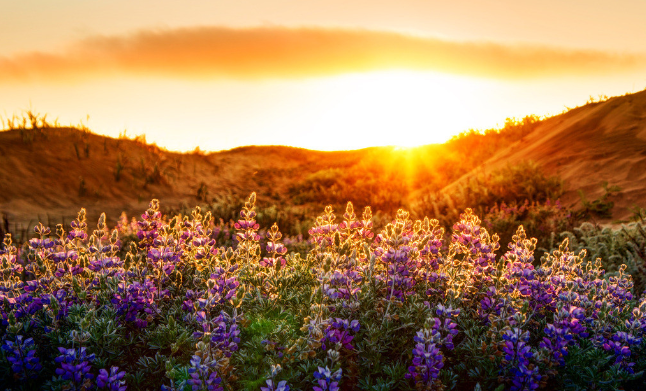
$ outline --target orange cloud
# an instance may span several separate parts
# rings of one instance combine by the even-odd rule
[[[646,69],[646,57],[642,54],[620,54],[589,50],[575,50],[533,45],[508,45],[479,42],[457,42],[433,38],[418,37],[389,32],[341,29],[268,27],[241,29],[218,27],[200,27],[157,31],[143,31],[129,35],[109,37],[96,36],[77,43],[62,53],[29,53],[0,58],[0,81],[63,81],[123,74],[178,78],[228,78],[241,79],[314,77],[353,72],[393,69],[429,70],[458,74],[505,79],[537,78],[548,76],[619,73]]]

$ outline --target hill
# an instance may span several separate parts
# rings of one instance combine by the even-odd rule
[[[530,160],[541,165],[546,175],[559,175],[565,183],[563,201],[571,207],[579,201],[578,190],[582,189],[591,200],[603,194],[602,181],[619,186],[623,189],[616,199],[614,219],[623,219],[630,215],[629,206],[646,207],[646,91],[583,106],[544,120],[531,115],[520,121],[510,120],[502,130],[491,130],[484,133],[468,132],[446,143],[401,150],[390,147],[377,147],[351,151],[323,152],[280,146],[250,146],[219,152],[174,153],[146,143],[144,138],[113,138],[96,135],[83,128],[40,126],[23,126],[0,133],[0,212],[6,216],[6,224],[11,231],[18,232],[40,220],[51,225],[72,220],[81,206],[86,207],[91,223],[105,210],[109,223],[113,224],[123,210],[131,216],[143,212],[151,198],[159,198],[164,207],[176,210],[196,205],[233,200],[241,201],[253,191],[258,193],[260,206],[283,208],[312,217],[326,204],[335,204],[339,208],[350,199],[358,208],[367,205],[390,214],[400,206],[409,207],[422,195],[450,188],[473,177]]]
[[[310,172],[326,167],[339,167],[356,162],[366,151],[320,152],[288,147],[245,147],[217,153],[173,153],[146,143],[143,139],[117,139],[101,136],[74,128],[49,128],[4,131],[0,135],[0,212],[6,214],[10,224],[25,225],[38,219],[58,223],[62,220],[70,221],[82,205],[93,219],[104,210],[113,223],[123,210],[131,214],[145,210],[151,198],[159,198],[165,207],[179,208],[184,204],[192,206],[218,195],[245,197],[253,191],[258,191],[261,202],[275,203],[283,201],[286,186]]]
[[[561,199],[567,205],[572,206],[580,202],[579,190],[583,191],[587,199],[598,199],[605,193],[601,183],[607,182],[611,186],[619,186],[621,191],[611,198],[615,204],[612,220],[624,220],[631,216],[630,208],[637,206],[642,208],[646,207],[646,90],[638,93],[611,98],[602,102],[591,103],[540,122],[534,130],[523,138],[500,150],[478,168],[476,172],[491,172],[506,166],[529,160],[538,163],[547,173],[560,177],[564,182],[565,192]],[[475,175],[474,171],[460,180]]]

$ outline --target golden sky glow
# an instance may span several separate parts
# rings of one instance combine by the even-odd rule
[[[26,0],[18,2],[0,0],[4,11],[0,16],[0,114],[10,115],[28,107],[58,117],[62,123],[75,123],[90,114],[89,127],[98,132],[115,136],[126,128],[129,134],[146,133],[148,140],[173,150],[205,149],[216,150],[251,144],[284,144],[319,149],[342,149],[381,145],[412,145],[442,141],[465,129],[494,127],[512,116],[555,114],[599,94],[615,95],[646,88],[646,30],[637,14],[646,15],[645,1],[614,1],[612,7],[601,1],[403,1],[276,1],[262,0],[203,2],[136,1]]]

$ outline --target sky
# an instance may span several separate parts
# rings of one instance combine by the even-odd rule
[[[642,16],[646,14],[646,1],[546,0],[451,1],[419,0],[220,0],[179,2],[166,0],[0,0],[0,116],[6,118],[30,108],[64,124],[85,124],[95,132],[112,136],[145,134],[147,140],[170,150],[223,150],[245,145],[289,145],[321,150],[355,149],[378,145],[411,146],[445,141],[462,130],[500,127],[508,117],[556,115],[600,95],[619,95],[646,89],[646,36]]]

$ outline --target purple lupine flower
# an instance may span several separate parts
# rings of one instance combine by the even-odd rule
[[[187,383],[190,385],[193,391],[203,390],[214,391],[221,391],[224,389],[221,385],[222,380],[219,376],[216,369],[218,364],[213,360],[205,359],[202,363],[202,358],[194,354],[190,361],[191,366],[188,371],[190,378]]]
[[[429,270],[437,271],[444,262],[441,251],[442,245],[442,238],[445,230],[439,226],[439,221],[434,219],[432,220],[425,218],[422,223],[421,227],[422,229],[420,234],[422,243],[426,241],[425,246],[420,251],[420,257],[423,263],[427,265]]]
[[[485,297],[480,300],[480,305],[477,311],[479,317],[483,323],[488,324],[491,316],[496,316],[500,315],[502,310],[505,306],[506,300],[498,295],[495,287],[490,285],[484,293]]]
[[[285,380],[281,381],[276,385],[275,378],[282,369],[278,363],[277,365],[271,365],[270,370],[270,379],[266,380],[267,387],[261,387],[261,391],[289,391],[290,388]],[[266,340],[262,342],[271,342]]]
[[[3,301],[5,314],[12,313],[16,320],[27,321],[31,327],[32,326],[36,325],[38,318],[32,316],[42,309],[45,305],[49,304],[49,297],[46,293],[41,296],[35,295],[33,296],[28,293],[22,293],[15,297],[10,297],[2,295],[3,296]],[[6,316],[4,315],[2,317],[6,322]]]
[[[328,282],[323,284],[323,292],[325,296],[333,300],[340,300],[344,301],[342,305],[346,306],[348,301],[357,301],[358,297],[357,296],[360,290],[360,285],[363,279],[360,273],[356,269],[355,267],[349,265],[340,270],[336,269],[328,273],[324,276],[319,277],[319,281],[322,282],[326,281]]]
[[[82,241],[87,240],[88,236],[86,232],[87,228],[87,223],[83,220],[78,219],[70,223],[72,229],[68,233],[67,240],[72,241],[77,240]],[[82,209],[82,210],[84,214],[84,209]],[[80,217],[80,212],[79,215]]]
[[[389,301],[395,298],[401,301],[406,301],[408,296],[415,294],[415,286],[420,282],[433,280],[441,283],[442,279],[437,278],[437,273],[432,277],[433,270],[439,269],[439,265],[444,263],[438,248],[441,244],[441,237],[443,230],[438,228],[439,222],[426,219],[414,222],[409,219],[409,214],[403,210],[399,210],[394,221],[388,225],[376,238],[374,242],[377,245],[374,252],[381,264],[385,267],[385,271],[375,276],[377,280],[385,283],[386,296]],[[429,293],[433,293],[433,289],[437,288],[439,284],[433,284],[434,288],[428,287]],[[387,320],[388,311],[385,316]]]
[[[24,380],[30,378],[36,378],[42,367],[36,354],[35,345],[33,338],[28,338],[24,340],[22,335],[17,335],[15,341],[13,341],[6,339],[1,347],[6,353],[6,357],[10,364],[15,377],[19,380]]]
[[[273,380],[269,379],[267,380],[266,381],[267,387],[261,387],[261,391],[289,391],[290,387],[289,386],[285,380],[279,381],[276,385]]]
[[[323,215],[317,217],[313,227],[308,232],[313,241],[316,245],[318,249],[327,249],[333,247],[334,243],[334,236],[339,230],[339,225],[333,223],[336,217],[331,206],[327,206],[324,211]]]
[[[259,224],[255,220],[256,215],[255,208],[255,193],[252,193],[249,200],[246,202],[245,207],[240,213],[241,219],[234,223],[234,229],[241,231],[235,234],[239,242],[248,241],[256,242],[261,239],[257,232],[259,229]]]
[[[554,323],[546,325],[544,332],[546,336],[540,344],[540,347],[544,349],[550,354],[551,360],[563,365],[565,364],[565,357],[568,353],[567,346],[577,344],[575,337],[586,338],[590,335],[586,332],[586,328],[580,323],[585,314],[582,309],[573,306],[569,308],[562,307],[555,315]]]
[[[264,249],[268,252],[268,256],[263,258],[259,263],[260,266],[271,268],[275,266],[278,270],[287,264],[284,256],[287,252],[287,248],[281,243],[278,241],[283,237],[280,232],[276,223],[275,222],[266,234],[268,241]]]
[[[630,347],[633,345],[639,345],[643,338],[635,337],[633,334],[620,331],[612,335],[611,339],[606,339],[602,346],[605,351],[612,351],[615,355],[615,364],[620,364],[622,368],[626,370],[630,373],[634,373],[633,367],[636,363],[627,361],[631,355],[631,351]]]
[[[124,378],[126,374],[125,370],[120,372],[118,367],[112,366],[109,372],[105,369],[100,369],[99,374],[96,379],[97,385],[99,389],[107,388],[108,391],[124,391],[127,389],[126,382]]]
[[[453,337],[458,334],[457,325],[452,319],[460,315],[461,309],[454,309],[450,306],[446,308],[443,304],[438,304],[435,312],[438,317],[430,319],[432,328],[437,334],[439,338],[437,342],[440,346],[452,351],[454,347],[453,342]],[[422,342],[421,340],[416,342]]]
[[[88,355],[85,347],[68,349],[61,347],[58,348],[60,355],[55,360],[55,362],[60,363],[60,367],[54,372],[64,380],[69,380],[69,385],[74,390],[80,390],[87,387],[90,382],[94,377],[90,372],[91,367],[90,363],[95,360],[95,355],[93,354]]]
[[[275,266],[277,264],[275,263],[280,263],[281,267],[285,266],[286,265],[286,261],[283,257],[277,258],[272,258],[264,257],[259,263],[260,266],[265,267],[271,268]]]
[[[353,248],[357,249],[361,249],[362,245],[374,237],[374,233],[372,231],[373,226],[372,219],[372,212],[370,207],[366,207],[362,215],[361,220],[357,219],[352,202],[348,202],[346,206],[346,210],[343,216],[344,221],[337,225],[337,231],[340,235],[341,241],[346,242],[353,243]]]
[[[413,294],[412,288],[416,283],[415,277],[418,272],[417,268],[418,264],[411,255],[413,248],[407,245],[403,245],[396,249],[391,247],[387,248],[380,247],[374,252],[379,255],[381,261],[386,265],[389,278],[385,281],[388,287],[389,297],[395,297],[403,302],[406,296]],[[404,240],[411,240],[410,236]]]
[[[508,375],[511,381],[511,390],[515,391],[534,390],[538,388],[541,377],[537,366],[529,362],[533,355],[531,348],[528,344],[529,338],[529,332],[524,332],[518,328],[506,329],[503,335],[503,339],[504,343],[503,347],[504,357],[503,361],[504,369],[504,373]]]
[[[212,299],[212,303],[209,303],[209,306],[222,305],[229,302],[235,295],[240,284],[234,272],[238,269],[239,265],[233,265],[227,268],[216,267],[213,273],[211,274],[210,279],[214,283],[213,288],[210,288],[210,294]]]
[[[162,226],[162,215],[159,209],[159,202],[157,199],[153,199],[149,205],[149,207],[146,212],[141,215],[142,220],[137,222],[137,230],[136,234],[139,239],[139,248],[147,250],[153,246],[154,241],[159,235],[159,230]]]
[[[335,345],[342,347],[348,350],[353,350],[354,348],[351,343],[354,337],[351,333],[356,333],[360,328],[360,323],[356,320],[349,321],[341,318],[333,318],[324,332],[324,336],[321,340],[322,348],[324,350],[331,348],[335,348]]]
[[[117,257],[107,257],[105,258],[98,259],[89,262],[88,269],[96,273],[101,273],[105,275],[114,275],[116,271],[112,269],[123,268],[124,261]]]
[[[172,238],[166,238],[163,244],[158,238],[152,243],[157,247],[151,247],[146,254],[150,265],[154,268],[161,271],[166,276],[170,275],[175,269],[177,264],[181,259],[183,252]]]
[[[215,326],[211,334],[211,342],[212,346],[223,353],[227,357],[231,357],[232,353],[238,350],[238,344],[241,342],[239,337],[240,333],[235,317],[225,317],[222,313],[214,322]]]
[[[555,309],[554,304],[557,298],[557,294],[559,290],[549,279],[550,272],[544,266],[536,270],[532,264],[534,258],[533,253],[536,246],[536,239],[528,240],[524,230],[521,225],[509,244],[509,251],[504,255],[502,259],[506,264],[504,275],[508,283],[504,289],[510,293],[517,291],[528,303],[531,310],[537,312],[541,316]]]
[[[259,226],[255,220],[257,214],[255,210],[256,195],[254,191],[249,197],[240,213],[241,219],[234,223],[234,227],[238,232],[234,235],[235,251],[240,257],[240,262],[255,266],[259,260],[260,251],[260,247],[259,243],[260,237],[258,233]]]
[[[243,220],[238,220],[234,225],[235,228],[239,230],[257,230],[259,229],[259,225],[253,220],[247,220],[249,221]],[[255,212],[252,216],[251,214],[250,217],[255,217]]]
[[[428,319],[427,323],[427,327],[418,331],[414,338],[416,345],[413,351],[413,365],[410,366],[406,378],[414,380],[417,385],[421,387],[432,388],[437,379],[440,370],[444,365],[444,357],[440,349],[443,347],[449,350],[454,350],[453,337],[458,333],[457,324],[452,320],[460,314],[460,309],[454,309],[450,306],[446,308],[443,304],[438,304],[435,311],[437,317]]]
[[[66,250],[68,251],[64,251],[53,253],[51,253],[51,259],[55,262],[59,263],[71,260],[74,261],[78,259],[78,252],[74,250]]]
[[[314,372],[314,376],[317,385],[313,387],[313,391],[338,391],[339,389],[338,384],[342,376],[342,369],[338,369],[337,371],[333,372],[326,366],[325,368],[320,367]]]
[[[268,242],[266,245],[266,251],[270,253],[280,254],[280,255],[284,254],[288,251],[287,250],[283,244],[275,242]]]
[[[171,380],[170,386],[167,386],[162,384],[161,387],[161,391],[185,391],[186,381],[182,381],[178,383],[175,383],[174,380]]]
[[[435,343],[431,342],[427,343],[417,343],[413,351],[413,357],[412,364],[414,365],[409,366],[406,376],[407,379],[413,379],[415,383],[429,389],[432,388],[439,374],[439,370],[444,366],[444,357]]]
[[[196,292],[188,288],[185,294],[186,299],[187,300],[183,301],[182,308],[185,311],[190,311],[194,309],[194,301],[198,299],[203,293],[204,292]]]
[[[497,235],[490,236],[486,230],[480,226],[480,221],[473,213],[471,209],[466,209],[465,213],[460,215],[460,221],[453,226],[453,232],[449,251],[457,255],[463,255],[463,262],[460,267],[469,267],[473,272],[466,275],[471,280],[464,283],[477,288],[479,288],[491,285],[492,277],[492,272],[495,267],[495,252],[499,249],[499,245],[497,241]]]
[[[143,315],[150,319],[158,311],[154,300],[156,295],[157,288],[151,280],[146,279],[143,284],[137,281],[135,281],[128,285],[124,283],[120,283],[117,291],[114,295],[111,301],[118,315],[123,315],[126,322],[134,322],[136,326],[142,328],[147,326],[148,321],[137,317]],[[162,291],[158,295],[166,295],[167,291]]]

